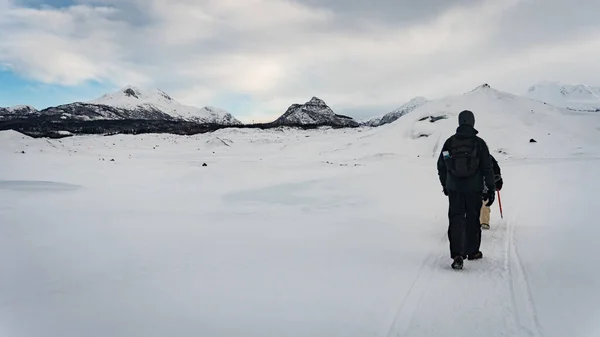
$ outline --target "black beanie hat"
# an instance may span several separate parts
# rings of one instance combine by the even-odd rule
[[[460,112],[459,117],[458,115],[459,126],[466,125],[470,125],[468,126],[474,127],[475,121],[474,113],[468,110],[463,110],[465,111]]]

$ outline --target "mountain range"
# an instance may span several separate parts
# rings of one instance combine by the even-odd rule
[[[238,125],[243,124],[226,111],[212,107],[198,108],[181,104],[162,91],[158,90],[146,92],[132,86],[127,86],[116,92],[104,95],[97,99],[87,102],[76,102],[55,107],[50,107],[40,111],[28,106],[23,106],[0,109],[0,119],[8,119],[17,117],[46,116],[53,116],[62,119],[71,119],[87,121],[98,120],[126,120],[124,119],[179,121],[202,123],[212,123],[222,125]]]
[[[54,118],[59,120],[94,121],[144,120],[149,121],[177,121],[204,124],[213,124],[221,126],[239,126],[244,124],[225,110],[209,106],[198,108],[181,104],[162,90],[145,91],[133,86],[127,86],[117,91],[87,102],[76,102],[47,108],[39,111],[29,106],[19,106],[8,108],[0,108],[0,120],[7,120],[36,117]],[[304,104],[292,104],[281,117],[265,125],[276,126],[318,126],[355,127],[360,125],[353,118],[337,114],[322,100],[317,97],[313,98]]]
[[[329,126],[334,127],[377,127],[395,122],[402,117],[433,102],[424,97],[416,97],[394,110],[382,116],[359,122],[348,116],[337,114],[320,98],[314,96],[304,104],[293,104],[278,118],[272,122],[260,124],[244,124],[227,111],[211,106],[200,108],[184,105],[176,101],[166,93],[159,89],[147,91],[133,86],[127,86],[117,91],[87,102],[77,102],[47,108],[40,111],[26,105],[0,109],[0,130],[11,129],[42,135],[54,134],[59,130],[67,130],[74,133],[167,132],[190,134],[209,131],[225,127],[257,127],[266,128],[286,126],[303,127]],[[600,88],[583,85],[569,85],[545,81],[530,87],[524,95],[517,97],[571,110],[600,111]],[[475,89],[490,88],[485,84]]]

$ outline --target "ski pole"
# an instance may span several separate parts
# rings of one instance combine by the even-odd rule
[[[500,191],[499,190],[497,191],[498,197],[498,201],[501,217],[503,220],[503,212],[501,199],[500,195]]]

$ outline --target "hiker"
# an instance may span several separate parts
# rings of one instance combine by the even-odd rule
[[[480,250],[481,236],[480,213],[483,201],[482,197],[483,185],[485,184],[487,188],[485,199],[488,207],[492,205],[495,199],[495,188],[492,162],[490,158],[489,148],[484,140],[477,136],[478,132],[474,127],[475,123],[474,114],[468,110],[463,110],[458,117],[459,125],[455,134],[447,139],[444,144],[437,162],[438,175],[445,195],[448,196],[449,202],[448,218],[449,218],[448,236],[450,243],[450,253],[453,269],[462,269],[464,259],[475,260],[480,259],[484,256]]]
[[[482,229],[490,229],[490,218],[491,208],[488,206],[486,206],[487,200],[487,188],[484,183],[483,196],[483,200],[480,217],[480,221]],[[490,155],[493,165],[495,187],[497,191],[501,191],[503,184],[503,180],[501,175],[501,171],[497,161],[492,155]]]

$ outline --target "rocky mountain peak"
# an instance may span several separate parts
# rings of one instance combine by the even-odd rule
[[[126,87],[122,92],[126,95],[124,96],[133,97],[139,100],[140,93],[135,90],[134,88],[130,87]]]
[[[312,125],[335,126],[358,126],[359,124],[350,117],[335,114],[331,108],[322,100],[317,97],[312,97],[309,101],[304,104],[292,104],[281,117],[280,117],[273,123],[279,125]]]
[[[305,105],[322,106],[327,106],[327,104],[321,99],[315,96],[311,98]]]
[[[485,83],[483,84],[482,84],[476,87],[473,91],[477,91],[491,89],[491,86],[489,84]]]

